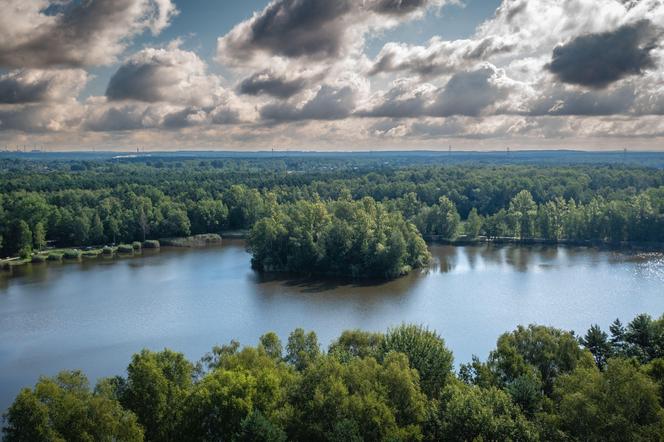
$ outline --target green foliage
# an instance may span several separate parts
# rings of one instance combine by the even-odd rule
[[[8,247],[11,253],[17,253],[23,258],[27,257],[31,254],[33,242],[32,233],[27,222],[21,219],[14,222],[10,235],[8,237],[9,242]]]
[[[593,354],[596,364],[601,370],[606,364],[607,359],[611,356],[612,348],[606,332],[603,332],[599,326],[596,324],[591,326],[584,337],[580,339],[581,344]]]
[[[23,389],[6,413],[6,425],[3,429],[4,440],[8,442],[21,441],[117,441],[143,441],[143,433],[133,413],[122,408],[118,402],[101,395],[91,393],[87,379],[81,372],[62,372],[54,378],[41,378],[34,389]]]
[[[452,239],[459,233],[460,219],[466,219],[463,232],[472,238],[477,231],[490,237],[542,238],[553,241],[664,242],[664,170],[645,167],[619,167],[599,165],[546,166],[514,165],[441,165],[435,157],[423,162],[415,157],[385,160],[370,159],[309,158],[296,156],[282,159],[218,159],[208,162],[180,160],[177,168],[173,159],[98,160],[86,162],[85,168],[72,161],[34,161],[1,159],[0,237],[3,256],[15,256],[28,245],[39,250],[46,241],[64,247],[125,243],[206,233],[218,233],[223,229],[251,229],[258,221],[278,215],[285,205],[297,205],[300,200],[329,207],[334,200],[361,202],[366,196],[382,203],[387,213],[400,213],[406,223],[414,223],[422,234]],[[358,243],[353,231],[362,226],[372,227],[364,220],[336,222],[345,213],[334,210],[333,222],[326,221],[329,250],[324,248],[317,230],[306,227],[306,216],[291,222],[301,228],[287,231],[294,234],[298,252],[282,265],[299,268],[306,259],[328,256],[337,273],[362,275],[363,266],[386,266],[388,273],[400,272],[413,264],[385,265],[390,258],[390,246],[396,254],[403,246],[400,236],[409,244],[408,229],[389,227],[380,232],[373,243]],[[360,262],[352,269],[329,253],[346,251],[355,257],[375,254],[376,260],[368,264]],[[29,242],[24,227],[17,228],[18,221],[24,221],[32,234]],[[278,225],[286,220],[279,216]]]
[[[44,224],[39,221],[35,226],[33,232],[32,231],[33,237],[33,246],[35,250],[41,251],[46,245],[46,230]]]
[[[260,411],[255,411],[243,420],[239,431],[235,440],[238,442],[286,442],[287,438],[286,433],[280,428],[276,426],[266,418],[263,415]]]
[[[139,354],[135,354],[127,369],[128,376],[126,386],[121,396],[121,403],[127,408],[135,413],[139,422],[145,430],[145,435],[148,440],[155,441],[168,441],[177,439],[185,399],[188,391],[191,387],[194,368],[192,364],[186,360],[182,354],[166,350],[157,353],[146,350],[142,350]]]
[[[80,259],[81,255],[81,251],[77,249],[68,249],[63,252],[63,255],[64,259],[75,260],[76,260]]]
[[[331,344],[327,353],[321,351],[315,334],[298,329],[290,335],[285,356],[276,333],[263,334],[257,347],[242,347],[235,341],[214,349],[196,366],[173,351],[152,352],[145,350],[133,356],[125,377],[102,378],[91,393],[87,379],[79,372],[64,372],[54,378],[41,378],[33,389],[23,389],[5,415],[3,436],[6,441],[141,441],[201,441],[220,440],[243,441],[387,441],[482,440],[486,441],[573,440],[595,441],[660,440],[664,437],[664,357],[641,364],[638,354],[653,354],[650,346],[656,345],[659,321],[640,315],[624,327],[615,323],[611,333],[625,338],[624,353],[609,357],[601,371],[591,356],[571,334],[553,328],[531,325],[502,335],[486,364],[476,358],[461,368],[458,380],[451,371],[452,357],[436,333],[417,326],[403,325],[384,334],[354,330],[345,332]],[[606,335],[595,325],[581,341],[590,348],[590,342],[606,342]],[[636,358],[633,354],[634,346],[640,346]]]
[[[47,256],[46,255],[42,255],[36,254],[31,257],[31,262],[34,263],[41,263],[46,262],[47,258]]]
[[[574,372],[560,377],[556,383],[554,394],[557,411],[555,420],[558,428],[565,434],[577,440],[598,441],[660,440],[664,435],[664,411],[660,406],[658,386],[629,361],[618,359],[609,359],[605,371],[601,372],[594,366],[580,366]]]
[[[317,359],[320,354],[320,346],[316,335],[313,331],[306,334],[303,329],[299,328],[291,333],[289,337],[286,349],[287,349],[285,360],[294,366],[299,371],[303,370]]]
[[[494,375],[500,387],[506,387],[523,376],[539,380],[541,391],[547,395],[551,394],[555,380],[559,375],[573,371],[579,362],[588,359],[589,355],[582,350],[574,336],[570,333],[550,327],[531,325],[527,327],[520,326],[512,332],[501,335],[497,342],[497,348],[489,354],[488,367]]]
[[[160,242],[157,240],[147,240],[142,243],[143,248],[150,249],[156,249],[160,248]]]
[[[61,261],[63,257],[63,254],[61,253],[56,252],[52,252],[48,254],[47,259],[49,261]]]
[[[531,238],[535,236],[535,223],[537,212],[537,206],[531,194],[528,190],[522,190],[510,201],[508,215],[513,225],[513,231],[515,232],[515,236],[521,239],[527,238]]]
[[[443,392],[438,417],[440,424],[440,440],[459,441],[485,440],[490,441],[534,441],[539,440],[537,428],[533,423],[528,421],[518,406],[512,402],[510,395],[502,390],[492,387],[486,389],[455,382],[447,386]]]
[[[328,353],[343,362],[347,362],[351,358],[360,358],[371,357],[379,359],[382,351],[381,347],[383,346],[384,335],[380,333],[375,333],[365,332],[361,330],[351,330],[343,332],[339,338],[330,345]]]
[[[416,371],[410,368],[406,356],[391,353],[381,365],[373,358],[353,358],[345,365],[334,358],[320,358],[305,370],[293,394],[293,400],[297,405],[292,423],[287,427],[294,440],[416,440],[422,437],[420,426],[425,418],[426,399],[418,387]]]
[[[482,217],[478,214],[477,209],[473,208],[470,212],[468,216],[467,220],[464,226],[464,232],[468,238],[473,239],[477,238],[482,229],[483,225],[483,221]]]
[[[408,272],[411,268],[420,267],[428,261],[429,257],[426,245],[414,226],[404,220],[401,214],[387,210],[385,206],[368,197],[360,201],[338,200],[330,203],[299,201],[295,203],[275,207],[272,216],[258,221],[251,230],[248,243],[252,256],[252,267],[262,271],[281,271],[304,274],[326,274],[368,278],[393,278]]]
[[[281,359],[282,357],[283,349],[281,341],[275,332],[270,332],[265,334],[260,337],[260,342],[259,347],[269,356],[275,359]]]
[[[441,196],[437,204],[430,207],[424,207],[415,218],[415,223],[420,231],[426,235],[436,235],[448,239],[452,239],[456,238],[459,229],[460,221],[460,217],[455,204],[446,196]]]
[[[133,254],[134,250],[133,246],[129,244],[120,244],[117,248],[118,253],[125,254]]]
[[[406,355],[411,366],[419,373],[422,390],[431,398],[436,398],[452,374],[453,355],[446,347],[443,339],[433,331],[428,330],[422,326],[404,324],[388,331],[381,343],[381,354],[388,355],[392,352],[398,352]]]

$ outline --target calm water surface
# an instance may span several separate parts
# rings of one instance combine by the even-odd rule
[[[628,254],[583,248],[494,246],[455,247],[432,245],[433,262],[430,268],[394,281],[377,285],[261,278],[250,269],[250,258],[240,240],[228,240],[221,247],[195,250],[165,250],[142,257],[113,260],[100,259],[78,263],[30,265],[0,276],[0,410],[5,409],[21,387],[33,385],[41,374],[52,375],[63,369],[82,368],[93,380],[100,376],[123,374],[132,354],[143,348],[158,350],[168,347],[182,352],[195,361],[214,346],[235,339],[253,346],[261,334],[272,329],[284,339],[296,326],[315,330],[325,346],[344,329],[357,328],[380,331],[403,322],[421,323],[438,330],[454,353],[456,362],[468,362],[474,353],[485,359],[500,334],[520,324],[539,323],[584,332],[592,322],[605,327],[618,316],[625,322],[642,311],[659,316],[664,310],[664,256],[660,254]]]

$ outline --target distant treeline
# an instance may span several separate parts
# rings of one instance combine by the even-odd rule
[[[413,165],[404,160],[393,166],[378,160],[307,159],[295,157],[286,159],[163,160],[47,161],[0,160],[0,250],[3,256],[24,254],[44,248],[49,242],[62,247],[122,243],[202,233],[215,233],[227,229],[249,229],[259,220],[287,211],[286,207],[300,201],[326,204],[343,198],[359,201],[368,196],[381,204],[385,212],[400,212],[406,221],[414,223],[422,234],[453,238],[459,234],[515,237],[523,238],[662,241],[664,204],[664,170],[653,168],[591,165],[542,167],[523,165]]]
[[[593,325],[583,337],[552,327],[530,325],[502,335],[484,363],[477,358],[453,372],[453,357],[438,334],[420,326],[402,325],[382,333],[347,330],[323,352],[315,333],[297,329],[289,336],[285,348],[276,333],[264,334],[256,347],[241,347],[236,341],[214,349],[195,364],[170,349],[159,352],[144,350],[133,356],[125,375],[100,379],[93,390],[81,371],[65,371],[52,378],[41,378],[33,388],[23,389],[5,415],[3,433],[5,441],[217,441],[462,441],[601,441],[663,440],[664,432],[664,320],[641,314],[624,327],[617,319],[610,328],[610,335]]]

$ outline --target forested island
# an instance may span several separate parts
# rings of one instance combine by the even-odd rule
[[[3,435],[6,442],[47,440],[192,441],[363,441],[512,440],[517,441],[660,440],[664,431],[664,320],[640,314],[625,326],[618,319],[611,325],[609,334],[594,325],[582,336],[551,327],[532,325],[503,334],[485,362],[475,359],[454,372],[453,355],[437,332],[415,325],[402,325],[382,333],[347,330],[323,352],[315,333],[298,329],[289,335],[285,349],[276,333],[265,333],[256,347],[241,347],[237,341],[215,348],[195,364],[174,351],[142,351],[133,356],[124,376],[100,379],[92,390],[86,377],[81,371],[65,371],[52,378],[42,377],[33,388],[23,389],[5,415]]]
[[[20,256],[24,260],[47,258],[49,247],[74,248],[122,244],[242,229],[251,231],[249,242],[256,269],[311,274],[331,274],[358,277],[395,277],[427,262],[420,235],[440,239],[511,238],[516,240],[589,241],[604,243],[664,243],[664,170],[641,165],[569,163],[549,161],[541,165],[446,161],[443,155],[423,161],[416,156],[376,158],[368,156],[333,157],[301,156],[205,159],[164,155],[90,159],[0,158],[0,248],[2,256]]]
[[[413,224],[406,221],[400,211],[387,209],[383,204],[377,203],[370,196],[354,203],[348,194],[346,198],[327,203],[300,201],[288,204],[279,205],[271,216],[259,220],[252,228],[248,244],[253,255],[252,266],[260,271],[274,271],[326,275],[337,275],[357,277],[392,278],[408,273],[412,268],[419,268],[428,263],[429,255],[426,245],[419,232]]]

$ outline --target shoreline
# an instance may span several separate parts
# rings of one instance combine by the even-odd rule
[[[161,248],[203,248],[222,245],[224,239],[229,240],[247,240],[249,231],[245,230],[226,231],[219,234],[200,234],[187,237],[165,238],[158,240],[148,240],[142,244],[149,242],[160,246],[155,247],[142,246],[131,250],[119,250],[126,245],[85,247],[56,248],[40,251],[25,259],[14,257],[0,260],[0,272],[10,272],[13,267],[23,266],[27,264],[43,264],[51,262],[76,262],[100,258],[115,259],[139,256],[144,251],[157,251]],[[480,245],[484,245],[549,246],[582,247],[623,252],[657,252],[664,253],[664,243],[654,242],[633,242],[629,241],[613,242],[594,240],[548,240],[541,238],[520,239],[511,237],[503,237],[489,238],[482,236],[472,239],[461,236],[457,239],[451,240],[438,235],[421,235],[427,244],[440,244],[458,247]],[[289,272],[270,271],[265,273],[281,274]],[[66,256],[71,251],[76,252],[76,256]]]
[[[580,247],[589,247],[604,250],[645,252],[664,252],[664,243],[656,242],[640,242],[628,241],[614,242],[598,240],[573,240],[569,239],[553,240],[549,240],[542,238],[532,238],[522,239],[510,237],[504,237],[488,238],[483,236],[472,239],[462,237],[452,240],[444,238],[438,235],[423,235],[423,239],[428,243],[443,244],[455,246],[462,246],[486,244],[492,244],[503,245],[508,244],[526,246],[542,245],[553,246]]]

